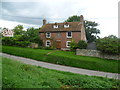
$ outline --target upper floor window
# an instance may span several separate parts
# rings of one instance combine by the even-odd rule
[[[50,38],[51,37],[51,33],[49,32],[46,33],[46,38]]]
[[[69,28],[69,26],[70,25],[66,24],[65,23],[64,28]]]
[[[72,31],[71,33],[70,31],[66,33],[67,37],[68,38],[72,38]]]
[[[53,25],[53,28],[58,28],[58,25]]]

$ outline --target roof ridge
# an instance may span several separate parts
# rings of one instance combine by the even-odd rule
[[[54,23],[47,23],[48,25],[55,24],[62,24],[67,23],[65,22],[58,23],[56,22]],[[68,23],[79,23],[81,22],[66,22]]]

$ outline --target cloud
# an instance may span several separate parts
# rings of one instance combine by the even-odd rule
[[[59,22],[63,22],[70,16],[74,15],[78,15],[83,14],[85,19],[88,20],[95,21],[101,25],[98,27],[101,31],[101,36],[109,35],[110,34],[114,34],[118,33],[117,27],[118,27],[117,21],[118,17],[118,9],[117,11],[118,0],[13,0],[4,0],[2,3],[2,20],[7,20],[15,22],[19,22],[28,24],[37,25],[41,26],[43,18],[46,18],[49,23]],[[12,1],[13,2],[8,2],[8,1]],[[0,4],[1,6],[1,2]],[[113,30],[114,28],[114,32]]]
[[[16,26],[19,25],[23,25],[24,29],[27,30],[25,29],[32,27],[37,28],[41,27],[38,25],[30,24],[22,23],[14,21],[1,20],[0,19],[0,24],[1,22],[0,27],[4,28],[5,27],[11,29],[12,29]]]

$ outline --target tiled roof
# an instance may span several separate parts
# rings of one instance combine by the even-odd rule
[[[40,28],[40,32],[49,32],[49,31],[51,32],[54,31],[52,32],[57,31],[81,31],[81,26],[82,26],[81,22],[66,22],[68,23],[65,22],[63,23],[57,23],[47,24],[43,25],[41,29]],[[67,28],[64,27],[65,23],[67,25],[69,25],[69,27]],[[54,25],[58,25],[58,28],[53,28]]]

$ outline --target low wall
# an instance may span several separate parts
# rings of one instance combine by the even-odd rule
[[[101,58],[110,59],[116,60],[120,60],[120,55],[112,55],[104,54],[97,50],[93,50],[81,49],[76,49],[76,55],[89,56],[97,57]]]

